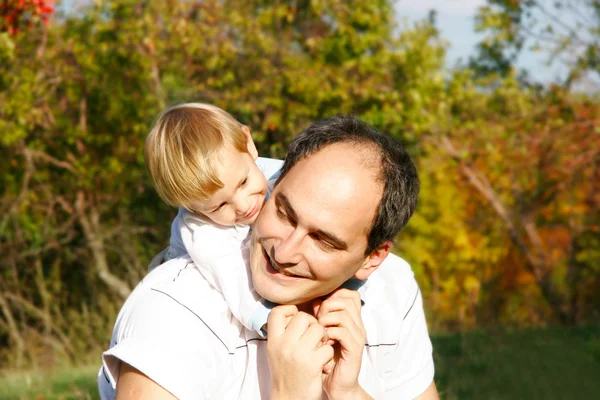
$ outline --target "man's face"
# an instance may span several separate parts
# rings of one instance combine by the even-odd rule
[[[375,181],[375,169],[361,163],[361,153],[348,144],[335,144],[326,147],[296,164],[276,187],[256,222],[251,263],[252,277],[255,290],[266,299],[279,304],[302,304],[331,292],[353,276],[364,280],[383,261],[365,254],[368,234],[382,195],[382,185]]]

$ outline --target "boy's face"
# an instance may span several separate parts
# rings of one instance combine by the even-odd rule
[[[216,168],[217,176],[224,186],[215,192],[209,199],[202,201],[196,201],[191,204],[192,208],[219,225],[228,226],[239,224],[254,224],[264,204],[267,188],[267,181],[255,163],[256,151],[250,141],[249,146],[249,152],[241,152],[228,144],[221,152],[220,161]]]

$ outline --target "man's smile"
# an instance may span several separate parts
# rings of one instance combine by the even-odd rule
[[[265,260],[266,264],[266,269],[269,274],[279,274],[280,278],[288,280],[291,279],[303,279],[305,277],[294,274],[286,269],[278,266],[276,261],[273,260],[271,256],[269,256],[265,249],[261,246]],[[281,277],[281,275],[285,276],[286,278]]]

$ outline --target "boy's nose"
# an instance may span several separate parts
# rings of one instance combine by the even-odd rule
[[[240,199],[235,201],[236,213],[239,215],[246,215],[250,210],[249,211],[250,203],[251,203],[248,198],[244,198],[246,199]]]

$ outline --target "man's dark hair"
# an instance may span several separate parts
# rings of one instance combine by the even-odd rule
[[[419,191],[419,178],[414,164],[402,144],[376,130],[375,128],[353,116],[335,116],[318,121],[309,126],[293,139],[287,156],[276,184],[280,182],[297,162],[317,152],[326,146],[337,143],[345,143],[357,145],[359,149],[364,149],[369,152],[375,152],[380,161],[378,179],[383,183],[383,194],[373,222],[368,235],[368,242],[365,255],[369,254],[385,241],[393,240],[408,221],[416,207]]]

